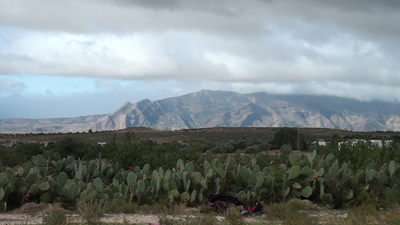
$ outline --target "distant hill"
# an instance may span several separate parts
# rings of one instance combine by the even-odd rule
[[[106,115],[98,115],[68,118],[36,119],[0,119],[0,133],[29,133],[52,132],[82,132],[91,129],[95,131],[123,129],[129,127],[147,127],[162,130],[216,127],[310,127],[342,129],[360,131],[384,131],[388,130],[395,131],[400,131],[400,104],[378,101],[365,102],[352,99],[328,96],[296,95],[274,95],[263,93],[240,94],[235,92],[203,90],[189,94],[155,101],[145,99],[134,104],[127,102],[113,113]]]

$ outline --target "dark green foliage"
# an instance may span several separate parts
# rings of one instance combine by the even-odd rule
[[[304,136],[301,132],[299,133],[298,129],[285,127],[280,130],[274,134],[274,140],[270,143],[273,144],[273,149],[278,149],[283,145],[287,144],[291,146],[293,150],[294,148],[296,151],[299,147],[299,150],[308,150],[307,145],[305,141]]]
[[[257,145],[253,145],[253,146],[248,147],[245,149],[245,153],[248,154],[256,154],[261,152],[262,151],[261,147]]]
[[[353,146],[348,142],[344,142],[341,146],[339,151],[338,142],[332,142],[327,147],[319,146],[317,150],[319,154],[323,155],[327,155],[332,152],[340,162],[351,162],[351,169],[356,170],[361,169],[367,167],[371,163],[375,163],[379,167],[383,166],[393,160],[396,162],[400,162],[400,152],[397,146],[394,142],[390,144],[379,147],[368,142],[359,142]]]
[[[104,156],[114,162],[119,162],[122,168],[128,169],[131,165],[133,167],[137,166],[142,167],[146,164],[149,164],[151,168],[161,167],[165,169],[168,168],[172,168],[176,165],[176,161],[179,159],[194,161],[200,164],[202,158],[203,148],[199,145],[195,145],[188,147],[184,146],[177,142],[159,144],[151,140],[142,140],[136,139],[133,133],[126,133],[125,139],[121,144],[114,141],[104,146],[103,150]]]
[[[26,143],[28,144],[23,144],[15,148],[0,148],[0,159],[2,164],[6,166],[10,166],[13,167],[17,165],[21,164],[31,159],[32,156],[40,154],[43,154],[43,146],[37,143]]]
[[[61,156],[62,157],[73,155],[77,158],[85,158],[89,159],[88,154],[90,154],[91,146],[77,139],[73,138],[69,136],[64,136],[66,137],[63,137],[57,141],[54,149],[53,152],[58,152]]]

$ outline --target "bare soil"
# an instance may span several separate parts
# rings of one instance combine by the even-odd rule
[[[60,207],[56,207],[50,204],[37,203],[28,203],[17,209],[7,213],[0,213],[0,225],[39,224],[43,224],[43,217],[47,215],[53,210],[64,212],[67,216],[68,223],[79,223],[83,222],[83,218],[80,215],[64,209]],[[126,223],[131,224],[147,224],[158,223],[160,216],[164,216],[161,214],[127,214],[120,213],[116,214],[105,214],[101,221],[105,223],[111,223],[113,224],[118,223],[122,224]],[[169,215],[168,217],[175,219],[185,219],[188,215]],[[262,219],[262,217],[257,217],[255,218],[244,218],[248,222],[255,222],[259,219]],[[219,216],[215,216],[219,221],[223,221],[225,217]],[[194,217],[194,215],[189,213],[189,217]]]

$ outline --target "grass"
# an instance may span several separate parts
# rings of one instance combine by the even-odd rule
[[[344,211],[323,209],[304,201],[296,200],[286,203],[271,204],[264,206],[265,219],[265,223],[272,224],[278,224],[289,225],[293,224],[302,225],[318,224],[335,225],[360,225],[371,224],[392,225],[396,225],[400,224],[400,218],[398,215],[400,212],[400,206],[397,205],[387,210],[376,210],[375,206],[369,205],[365,205],[357,207]]]
[[[400,207],[397,205],[387,210],[376,210],[374,206],[365,205],[350,210],[346,219],[341,224],[340,221],[334,221],[328,224],[337,224],[352,225],[371,224],[394,225],[400,224],[400,218],[398,215],[400,211]]]
[[[304,224],[305,225],[313,224],[313,220],[307,211],[309,206],[304,203],[299,203],[295,202],[291,203],[275,203],[267,205],[264,205],[263,211],[265,215],[264,220],[270,223],[275,224],[281,223],[289,225],[295,224],[300,225]]]

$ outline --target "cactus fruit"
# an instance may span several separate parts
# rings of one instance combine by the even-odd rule
[[[187,204],[190,200],[191,197],[190,196],[187,192],[183,192],[180,196],[181,196],[181,201]]]

